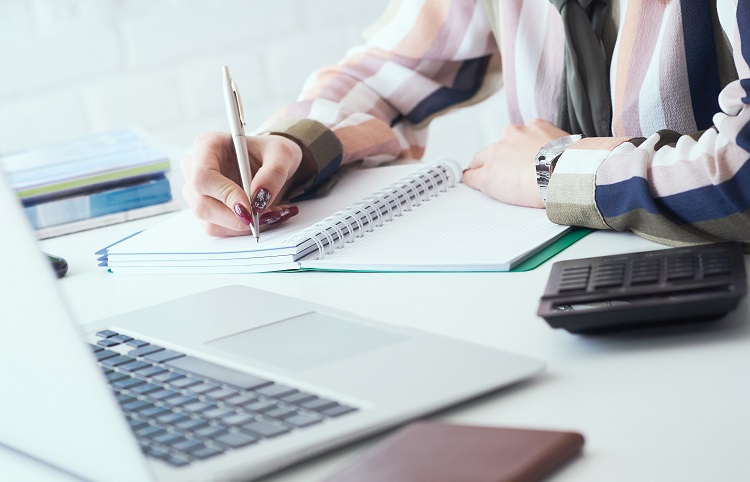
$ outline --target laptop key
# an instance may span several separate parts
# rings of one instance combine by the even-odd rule
[[[146,427],[142,428],[135,431],[135,433],[138,437],[151,438],[167,431],[164,428],[156,425],[149,425]]]
[[[110,367],[116,367],[134,361],[134,359],[130,357],[124,355],[120,355],[115,357],[106,359],[101,362],[103,366]]]
[[[130,389],[137,386],[145,383],[145,381],[134,378],[129,378],[121,380],[111,383],[112,386],[121,389]]]
[[[138,348],[148,345],[149,345],[149,343],[142,340],[135,339],[128,341],[126,344],[133,347]]]
[[[126,394],[118,394],[117,396],[117,400],[118,402],[121,406],[125,404],[133,402],[137,400],[137,398],[131,396]]]
[[[136,431],[145,427],[148,426],[148,423],[142,420],[134,418],[129,418],[128,421],[132,431]]]
[[[247,405],[244,408],[245,410],[257,413],[262,413],[266,411],[271,410],[277,407],[276,403],[265,401],[258,401],[258,402]]]
[[[97,344],[103,347],[110,347],[115,346],[120,344],[120,342],[107,338],[97,341]]]
[[[224,408],[213,408],[215,409],[207,410],[202,412],[202,416],[211,419],[219,419],[236,413],[235,411],[230,409]]]
[[[234,413],[229,415],[222,418],[222,423],[228,426],[238,426],[250,422],[254,420],[254,416],[244,413]]]
[[[139,416],[149,419],[154,418],[165,414],[172,413],[168,408],[160,406],[154,406],[150,408],[144,409],[138,411]]]
[[[132,340],[133,338],[126,335],[120,334],[119,334],[107,339],[121,343],[127,343],[127,342]]]
[[[166,432],[152,438],[153,441],[160,444],[169,445],[173,443],[177,443],[185,440],[185,437],[180,434],[172,432]]]
[[[111,330],[103,330],[96,333],[96,336],[103,338],[109,338],[118,335],[118,333]]]
[[[315,417],[303,414],[297,414],[297,415],[284,419],[284,422],[299,428],[306,427],[310,425],[315,424],[321,422],[320,418]]]
[[[141,385],[129,389],[133,392],[142,395],[143,395],[163,389],[160,385],[150,384],[152,383],[148,383]]]
[[[239,432],[232,432],[234,433],[229,433],[219,436],[214,439],[215,442],[225,445],[231,448],[237,448],[241,447],[257,442],[259,439],[251,435]]]
[[[173,381],[185,377],[182,374],[174,372],[165,372],[167,373],[162,373],[153,377],[153,381],[161,383],[169,383]]]
[[[126,378],[130,378],[129,375],[123,373],[117,372],[112,372],[106,375],[106,377],[110,384],[119,380],[125,379]]]
[[[242,426],[242,430],[245,430],[259,436],[269,438],[290,432],[290,428],[276,424],[263,421],[256,421]]]
[[[271,384],[271,381],[230,368],[226,367],[190,356],[186,356],[181,358],[168,361],[167,365],[178,369],[204,377],[215,380],[221,383],[248,390],[259,388]]]
[[[95,353],[95,358],[96,356],[97,361],[102,361],[119,355],[118,353],[110,350],[102,350]]]
[[[128,355],[135,357],[141,357],[164,350],[164,348],[156,345],[148,345],[137,348],[128,352]]]
[[[180,452],[189,452],[205,446],[202,442],[196,439],[185,439],[185,440],[171,444],[172,448]]]
[[[154,363],[164,363],[168,361],[180,358],[185,356],[184,354],[180,353],[170,350],[164,350],[149,354],[143,357],[144,359]]]
[[[169,383],[172,387],[176,388],[181,389],[200,384],[200,380],[190,377],[183,377],[173,381]]]
[[[335,406],[337,403],[331,400],[321,398],[317,398],[299,404],[300,407],[304,408],[309,410],[318,411]]]
[[[283,407],[279,407],[265,412],[262,414],[265,416],[277,419],[283,419],[297,414],[298,412],[292,409]]]
[[[162,460],[175,467],[182,467],[187,465],[191,462],[190,458],[180,455],[171,455]]]
[[[239,396],[232,397],[224,400],[224,402],[232,405],[239,406],[243,406],[248,404],[253,403],[258,401],[258,399],[254,397],[246,395],[237,395]]]
[[[221,387],[217,384],[208,382],[204,382],[197,385],[195,385],[188,388],[188,392],[194,395],[202,395],[214,390],[217,390]]]
[[[160,416],[156,418],[156,421],[161,424],[170,426],[184,421],[191,420],[188,416],[181,413],[171,412]]]
[[[237,391],[229,389],[220,389],[206,394],[207,398],[217,401],[221,401],[233,396],[240,395]]]
[[[205,402],[199,402],[201,401],[193,403],[187,404],[182,407],[184,410],[190,413],[197,413],[216,408],[216,404]]]
[[[144,410],[153,407],[152,403],[142,400],[137,400],[122,404],[121,408],[127,412],[137,412],[140,410]]]
[[[146,455],[151,457],[153,458],[162,459],[166,459],[170,456],[168,452],[159,448],[151,447],[150,447],[145,450]]]
[[[201,460],[209,458],[223,453],[224,451],[220,449],[211,447],[204,447],[203,448],[189,452],[191,453],[189,454],[196,458]]]
[[[327,416],[331,417],[335,417],[356,411],[358,410],[353,407],[340,404],[336,404],[338,405],[321,410],[321,413]]]
[[[272,398],[276,398],[287,395],[291,394],[297,391],[297,390],[287,386],[279,384],[275,384],[255,390],[256,393]]]
[[[316,398],[315,396],[309,393],[305,392],[298,392],[293,394],[281,397],[280,398],[283,402],[294,404],[299,404]]]
[[[214,438],[223,434],[227,432],[227,430],[224,426],[218,425],[210,425],[197,430],[196,429],[193,433],[197,436],[210,439]]]
[[[165,400],[166,404],[170,405],[174,407],[178,407],[192,403],[199,402],[199,399],[191,396],[185,395],[179,395],[181,396],[170,398]]]
[[[142,369],[138,370],[137,376],[142,377],[153,377],[160,374],[167,372],[167,370],[161,367],[151,365],[149,368]]]
[[[129,372],[134,372],[152,366],[151,364],[140,361],[132,361],[134,362],[127,363],[118,367],[122,370]]]
[[[147,398],[157,401],[163,401],[170,398],[175,397],[180,395],[180,393],[175,391],[166,389],[162,389],[162,390],[147,394]]]
[[[191,432],[207,426],[209,425],[208,420],[201,418],[196,418],[183,421],[175,424],[175,427],[179,430]]]

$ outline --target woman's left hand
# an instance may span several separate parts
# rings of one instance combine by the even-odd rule
[[[549,142],[569,134],[546,120],[534,119],[525,125],[510,125],[504,131],[499,141],[479,151],[472,160],[463,176],[463,183],[503,202],[517,205],[541,208],[545,207],[539,192],[536,180],[535,158],[540,149]]]

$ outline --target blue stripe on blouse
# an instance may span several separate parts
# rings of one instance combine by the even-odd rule
[[[452,87],[442,87],[424,99],[411,111],[405,115],[409,122],[417,124],[434,114],[446,109],[451,106],[467,100],[474,96],[480,88],[489,64],[490,56],[486,56],[465,61],[457,73]]]
[[[713,125],[712,119],[714,114],[720,111],[718,96],[721,90],[721,84],[713,32],[711,9],[711,2],[703,0],[681,0],[681,11],[688,78],[691,97],[692,109],[698,130],[705,130]]]
[[[742,55],[746,63],[750,66],[750,0],[738,0],[737,4],[736,15],[741,42],[741,49]]]
[[[647,181],[641,177],[635,177],[618,183],[596,186],[596,200],[598,208],[605,218],[616,217],[637,209],[642,209],[653,214],[662,214],[678,224],[694,223],[723,217],[743,212],[750,209],[750,192],[747,188],[750,184],[750,162],[746,162],[733,178],[717,185],[705,186],[676,194],[652,199]]]

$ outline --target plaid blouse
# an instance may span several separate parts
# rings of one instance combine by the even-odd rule
[[[612,114],[611,137],[587,137],[568,148],[559,159],[547,191],[547,214],[553,222],[602,229],[629,230],[654,241],[676,245],[726,240],[750,241],[750,0],[694,0],[658,1],[614,0],[603,36],[609,67]],[[318,174],[305,188],[309,193],[326,183],[342,164],[363,160],[370,164],[423,156],[430,120],[455,108],[478,102],[505,87],[511,123],[522,124],[538,117],[556,124],[564,59],[564,28],[559,14],[548,0],[404,0],[393,4],[368,32],[366,44],[350,50],[338,64],[322,68],[310,76],[298,100],[273,116],[259,131],[281,133],[297,140],[318,165]]]

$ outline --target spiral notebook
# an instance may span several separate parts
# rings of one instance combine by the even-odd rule
[[[307,269],[319,270],[405,272],[418,271],[508,271],[543,251],[542,260],[558,252],[585,234],[550,222],[544,210],[506,205],[460,183],[463,169],[456,161],[445,159],[431,163],[414,163],[373,168],[347,169],[338,185],[326,196],[299,203],[300,213],[283,225],[262,233],[258,244],[251,237],[215,238],[207,236],[189,211],[182,212],[167,221],[115,243],[97,252],[101,267],[115,273],[183,274],[192,273],[241,273]]]

